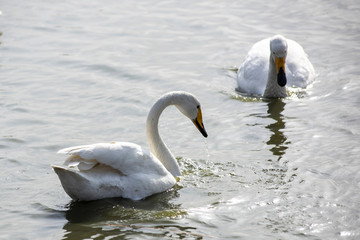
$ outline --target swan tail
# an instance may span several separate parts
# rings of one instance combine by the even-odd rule
[[[123,186],[122,175],[117,171],[108,167],[99,165],[100,166],[96,167],[89,171],[82,171],[75,168],[64,166],[57,166],[53,165],[52,167],[59,178],[62,186],[67,194],[74,200],[85,201],[89,201],[104,198],[119,197],[123,196]]]
[[[65,191],[72,199],[77,200],[82,200],[87,198],[89,197],[82,195],[85,193],[84,190],[84,186],[88,185],[89,184],[89,180],[81,174],[79,174],[79,171],[74,170],[66,168],[67,167],[57,166],[53,165],[52,167],[55,172],[58,176],[63,187]]]

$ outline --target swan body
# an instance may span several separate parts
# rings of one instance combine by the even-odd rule
[[[287,86],[304,88],[315,78],[315,71],[313,67],[301,45],[290,39],[286,39],[280,35],[276,35],[276,36],[262,40],[254,44],[248,53],[244,61],[238,70],[237,75],[237,82],[239,91],[254,95],[260,95],[271,98],[282,97],[286,97],[287,96],[285,84]]]
[[[203,135],[204,137],[208,137],[202,121],[202,115],[199,101],[192,94],[184,92],[171,92],[164,95],[154,104],[149,113],[146,124],[147,136],[151,152],[145,150],[135,143],[123,142],[99,143],[95,144],[78,146],[62,149],[58,153],[69,155],[63,166],[52,166],[58,176],[65,191],[69,196],[75,200],[84,200],[84,201],[115,197],[129,198],[135,200],[139,200],[154,194],[169,190],[176,182],[175,177],[181,175],[180,170],[175,158],[160,137],[158,130],[158,122],[160,115],[165,108],[170,105],[174,105],[185,115],[192,120],[195,125]]]

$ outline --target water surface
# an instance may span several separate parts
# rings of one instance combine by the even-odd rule
[[[76,2],[72,1],[46,2],[36,1],[1,1],[0,30],[0,156],[2,172],[0,176],[0,239],[261,239],[358,239],[360,234],[360,177],[359,149],[360,136],[359,108],[360,4],[356,1],[243,1],[100,1]],[[55,154],[60,148],[82,144],[115,141],[130,141],[146,147],[145,121],[148,110],[160,95],[171,90],[184,90],[194,93],[202,103],[204,123],[209,135],[205,142],[194,126],[174,108],[166,110],[160,121],[160,129],[162,136],[177,158],[183,174],[176,186],[169,191],[138,202],[122,199],[107,199],[85,203],[74,202],[66,195],[50,165],[62,163],[64,156]],[[304,47],[318,74],[315,82],[304,91],[294,90],[287,99],[266,100],[242,95],[236,92],[236,74],[232,69],[239,65],[254,42],[276,34],[281,34],[297,41]]]

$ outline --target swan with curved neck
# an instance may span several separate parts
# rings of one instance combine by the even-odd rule
[[[261,95],[268,98],[282,98],[287,96],[286,85],[296,87],[304,88],[315,78],[315,72],[313,67],[302,47],[296,42],[290,39],[286,39],[280,35],[275,35],[274,37],[265,39],[254,44],[248,53],[244,61],[238,70],[237,76],[238,90],[250,94],[257,95]]]
[[[208,137],[202,121],[202,115],[200,103],[197,98],[188,92],[171,92],[164,95],[153,105],[148,115],[146,123],[146,131],[151,153],[147,152],[138,145],[126,142],[99,143],[95,144],[72,147],[61,150],[58,152],[70,155],[65,162],[64,166],[52,166],[54,170],[58,175],[62,185],[66,193],[75,200],[91,200],[114,197],[122,197],[137,200],[142,199],[153,194],[165,191],[172,187],[176,182],[175,176],[180,176],[181,174],[179,167],[174,157],[159,135],[158,126],[159,118],[164,109],[170,105],[175,105],[183,114],[189,118],[200,131],[204,137]]]
[[[196,98],[189,94],[181,92],[173,92],[165,95],[161,97],[151,109],[148,115],[146,123],[146,130],[148,142],[152,153],[158,158],[170,173],[174,176],[181,176],[180,170],[175,158],[162,140],[159,134],[158,127],[158,121],[160,116],[162,112],[166,107],[170,105],[174,105],[186,116],[191,119],[194,124],[205,137],[208,137],[202,122],[202,114],[200,104]]]

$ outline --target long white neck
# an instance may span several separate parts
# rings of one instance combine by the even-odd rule
[[[270,55],[269,64],[269,68],[267,84],[263,95],[264,97],[273,98],[278,98],[287,97],[286,89],[285,85],[284,87],[279,86],[279,85],[277,82],[277,75],[276,70],[275,63],[271,56]]]
[[[181,174],[179,167],[175,158],[170,151],[166,145],[162,140],[159,134],[158,127],[159,118],[164,109],[169,105],[173,105],[177,103],[176,98],[177,97],[172,94],[165,95],[156,102],[151,109],[148,115],[146,123],[146,131],[147,137],[151,152],[158,158],[169,172],[174,176],[180,176]]]

